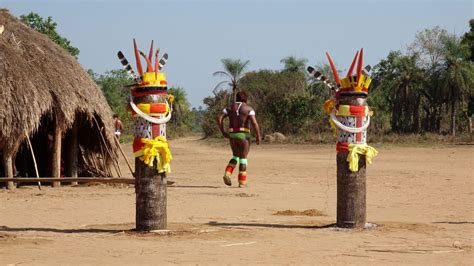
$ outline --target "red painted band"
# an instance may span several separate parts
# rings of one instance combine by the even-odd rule
[[[244,175],[239,174],[238,179],[240,181],[246,181],[247,177],[248,176]]]
[[[348,152],[349,150],[349,144],[351,143],[345,142],[337,142],[336,147],[336,151],[339,152]]]
[[[132,93],[132,97],[136,97],[150,95],[160,95],[167,94],[167,92],[165,91],[146,92],[136,92],[132,90],[131,95]]]
[[[133,145],[133,151],[134,153],[140,150],[141,150],[144,145],[144,144],[145,143],[141,142],[141,138],[134,138]]]

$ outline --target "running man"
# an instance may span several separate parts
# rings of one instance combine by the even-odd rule
[[[259,126],[256,119],[254,109],[247,104],[247,96],[245,92],[238,92],[236,96],[236,102],[234,102],[223,110],[218,116],[217,121],[219,128],[224,137],[229,138],[230,144],[232,150],[233,156],[227,165],[223,179],[225,184],[228,186],[232,186],[231,176],[235,168],[239,163],[239,172],[238,177],[239,187],[243,187],[246,185],[247,175],[247,156],[249,151],[251,139],[250,126],[251,123],[256,135],[256,144],[258,145],[261,139]],[[227,116],[229,119],[229,131],[225,132],[223,121]]]

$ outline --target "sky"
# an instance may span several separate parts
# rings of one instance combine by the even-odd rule
[[[422,0],[360,0],[356,1],[342,0],[251,0],[170,0],[166,1],[138,0],[0,0],[0,8],[7,8],[15,16],[34,12],[46,18],[50,15],[57,24],[59,34],[70,40],[72,45],[80,49],[79,61],[85,69],[90,69],[99,74],[122,67],[116,53],[122,50],[136,71],[132,40],[136,39],[141,50],[148,52],[151,40],[163,51],[169,54],[168,64],[162,70],[167,74],[168,87],[177,86],[184,88],[193,107],[203,106],[202,99],[211,95],[215,85],[224,79],[211,74],[222,69],[221,58],[250,60],[248,71],[265,69],[280,70],[284,67],[280,60],[288,56],[308,59],[308,64],[315,65],[326,62],[325,51],[329,52],[339,70],[347,69],[357,49],[364,48],[364,64],[376,64],[394,50],[405,50],[407,45],[413,42],[418,31],[439,26],[458,36],[469,30],[469,19],[474,19],[473,0],[461,0],[430,1]]]

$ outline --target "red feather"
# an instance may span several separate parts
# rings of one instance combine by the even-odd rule
[[[339,85],[340,85],[340,82],[338,74],[333,61],[329,54],[326,52],[327,57],[331,67],[335,80],[336,84]]]
[[[135,39],[133,39],[134,49],[135,56],[137,68],[137,70],[140,76],[143,76],[143,71],[140,59],[140,57],[139,53]]]
[[[359,51],[357,51],[355,56],[353,60],[349,70],[346,77],[350,77],[352,74],[352,72],[354,68],[356,61],[358,57]]]
[[[152,62],[153,52],[153,41],[152,39],[151,44],[148,57],[148,61]],[[150,66],[150,68],[147,68],[147,72],[153,72],[153,70]]]
[[[139,51],[140,55],[142,55],[142,57],[146,60],[147,66],[147,72],[151,72],[153,71],[152,64],[145,54],[141,51]]]
[[[357,74],[357,85],[359,82],[359,78],[360,80],[362,70],[363,62],[363,48],[361,48],[360,53],[359,60],[358,58]]]

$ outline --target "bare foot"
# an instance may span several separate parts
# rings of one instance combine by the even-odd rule
[[[227,186],[231,186],[232,184],[231,180],[230,175],[225,174],[223,177],[224,182]]]

